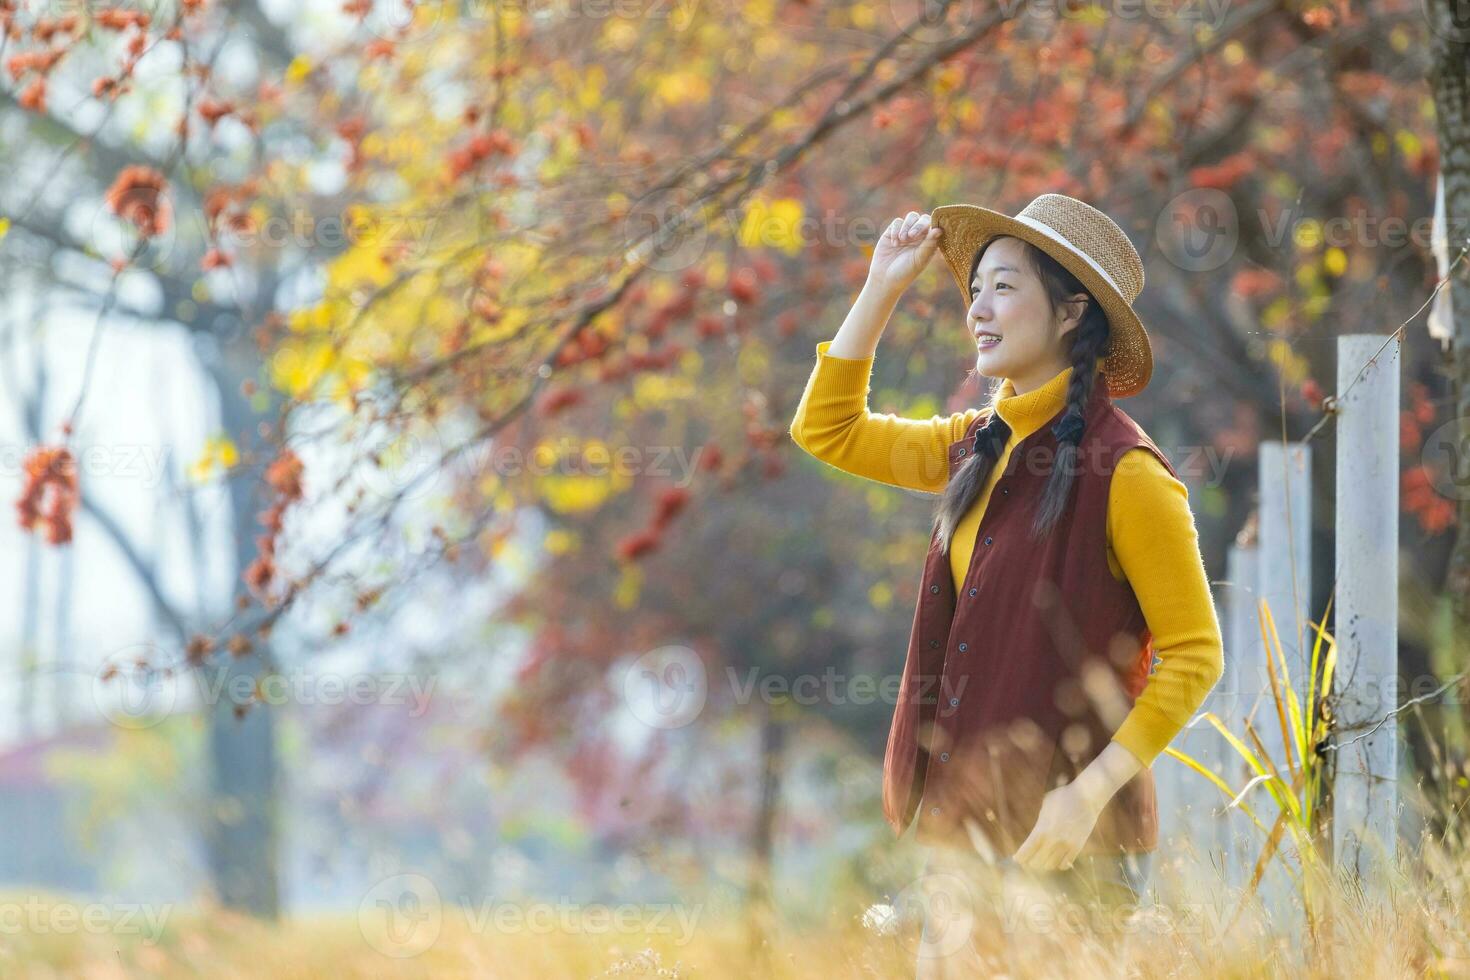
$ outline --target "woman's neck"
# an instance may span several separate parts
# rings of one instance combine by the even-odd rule
[[[1052,363],[1035,363],[1025,370],[1008,376],[1015,394],[1024,395],[1039,388],[1070,366],[1066,361]]]

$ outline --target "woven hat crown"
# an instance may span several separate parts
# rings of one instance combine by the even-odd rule
[[[1047,226],[1096,263],[1130,304],[1136,300],[1144,286],[1144,266],[1138,253],[1125,232],[1106,214],[1080,200],[1064,195],[1048,193],[1035,197],[1016,217],[1022,221],[1031,221]]]

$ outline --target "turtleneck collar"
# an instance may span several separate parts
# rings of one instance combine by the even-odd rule
[[[1024,394],[1017,394],[1010,378],[1003,379],[1000,399],[995,409],[1012,431],[1012,439],[1017,440],[1026,438],[1059,413],[1065,406],[1067,393],[1073,371],[1072,367],[1068,366],[1042,385]],[[1099,371],[1105,361],[1105,357],[1099,357],[1096,363]]]

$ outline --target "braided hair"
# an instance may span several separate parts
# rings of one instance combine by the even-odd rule
[[[1051,430],[1059,445],[1031,530],[1033,539],[1039,539],[1049,531],[1066,508],[1076,473],[1076,462],[1085,428],[1084,411],[1096,384],[1102,383],[1095,365],[1110,339],[1110,325],[1103,308],[1072,273],[1041,249],[1023,241],[1026,256],[1041,280],[1054,313],[1067,298],[1080,292],[1089,294],[1088,306],[1077,327],[1070,331],[1069,361],[1072,368],[1063,413]],[[947,554],[956,527],[978,498],[1011,435],[1011,429],[996,410],[1002,389],[997,385],[984,412],[987,420],[974,437],[973,450],[948,483],[937,506],[934,524],[943,550]],[[993,239],[978,251],[971,268],[970,281],[987,247],[998,239]]]

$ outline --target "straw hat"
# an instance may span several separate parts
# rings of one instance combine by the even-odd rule
[[[1139,255],[1123,230],[1102,212],[1081,201],[1065,195],[1049,193],[1038,196],[1014,217],[975,205],[944,205],[932,211],[932,224],[942,229],[938,246],[959,285],[967,306],[973,300],[969,285],[975,254],[987,242],[1000,235],[1015,236],[1045,251],[1073,273],[1102,306],[1110,323],[1110,338],[1103,370],[1111,397],[1118,398],[1134,395],[1146,386],[1152,374],[1152,353],[1147,333],[1132,306],[1144,285],[1144,269]]]

